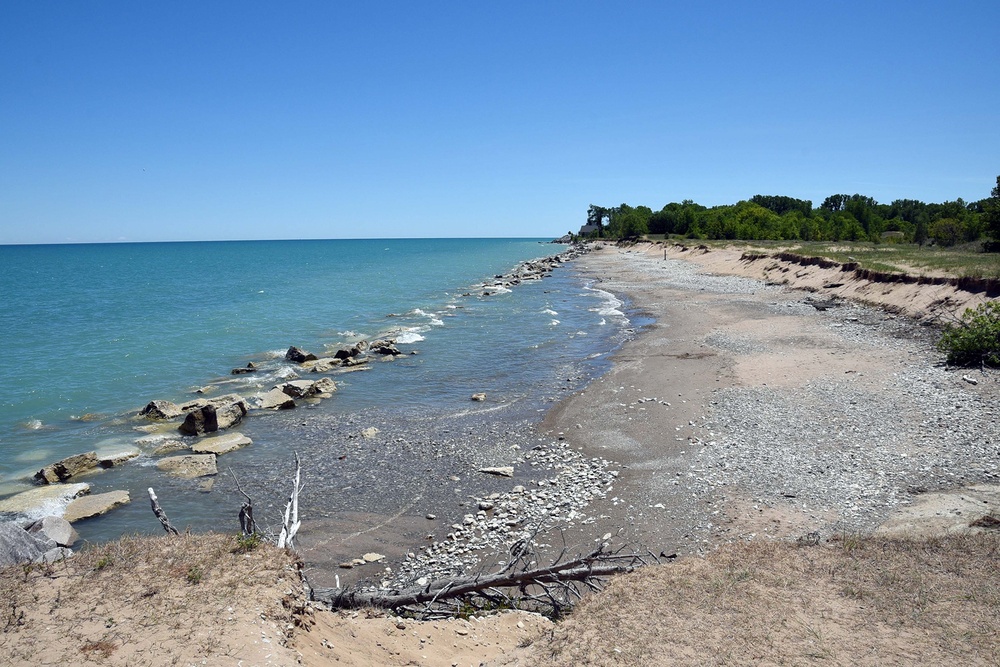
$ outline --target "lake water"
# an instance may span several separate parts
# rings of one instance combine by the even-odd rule
[[[0,364],[0,498],[32,487],[32,475],[45,465],[78,452],[134,447],[144,423],[134,413],[151,399],[190,400],[195,388],[216,385],[215,395],[234,392],[249,396],[297,370],[281,358],[291,344],[321,354],[363,339],[393,337],[406,355],[391,362],[376,361],[368,371],[332,376],[339,386],[332,399],[280,413],[251,413],[239,430],[253,439],[254,445],[219,458],[220,472],[212,485],[169,477],[156,470],[151,447],[123,467],[85,476],[93,492],[128,489],[134,502],[107,515],[76,524],[84,539],[103,540],[128,532],[159,532],[146,500],[146,487],[153,485],[176,525],[236,531],[235,513],[241,503],[230,470],[259,498],[259,516],[273,520],[288,491],[294,451],[302,455],[307,483],[302,506],[315,517],[347,511],[378,514],[397,510],[392,499],[404,490],[431,509],[445,501],[439,478],[485,463],[502,463],[503,450],[522,445],[545,408],[601,371],[606,356],[627,333],[628,322],[618,301],[564,265],[549,278],[486,297],[476,286],[522,261],[558,253],[565,248],[531,239],[414,239],[0,246],[0,342],[6,363]],[[251,361],[264,365],[261,373],[234,377],[228,372]],[[369,441],[357,435],[365,427],[379,428],[379,436]],[[476,391],[488,394],[484,404],[469,401]]]

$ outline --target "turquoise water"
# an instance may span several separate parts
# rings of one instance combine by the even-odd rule
[[[467,408],[470,393],[487,390],[494,406],[519,406],[518,418],[537,412],[559,392],[576,387],[597,369],[582,367],[609,351],[626,323],[612,297],[587,285],[571,268],[560,268],[553,277],[519,286],[512,292],[482,298],[474,286],[529,259],[554,254],[564,248],[530,239],[416,239],[396,240],[269,241],[27,246],[0,246],[0,338],[6,363],[0,365],[0,497],[31,487],[30,475],[46,464],[83,451],[131,447],[139,436],[134,412],[152,399],[187,400],[195,387],[220,383],[219,393],[234,391],[247,395],[269,386],[290,369],[279,360],[290,344],[320,353],[360,339],[394,336],[404,351],[420,353],[363,373],[338,376],[339,392],[310,411],[337,423],[374,409],[383,423],[454,414]],[[182,501],[181,509],[194,527],[209,527],[219,520],[218,500],[173,481],[160,481],[148,453],[121,469],[87,477],[95,492],[125,487],[140,502],[146,483],[167,484]],[[302,419],[287,415],[248,420],[245,427],[274,446],[256,446],[230,456],[250,471],[271,465],[295,443],[281,441]],[[98,538],[151,523],[148,507],[134,501],[131,507],[82,524],[82,531]],[[249,361],[264,363],[269,372],[233,378],[228,371]]]

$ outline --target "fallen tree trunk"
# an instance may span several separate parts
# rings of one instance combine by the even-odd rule
[[[652,554],[645,556],[623,550],[609,551],[606,541],[590,553],[564,561],[559,558],[552,565],[530,569],[534,557],[529,540],[519,544],[519,550],[509,564],[498,572],[435,580],[423,586],[412,586],[400,590],[314,589],[312,598],[336,608],[351,609],[368,607],[411,611],[421,615],[453,615],[454,611],[441,609],[447,601],[459,600],[475,608],[501,605],[518,608],[526,606],[543,607],[556,617],[582,595],[578,587],[599,591],[609,576],[630,572],[647,563],[647,558],[659,562]],[[421,610],[406,609],[415,605],[425,605]],[[503,589],[516,589],[508,593]]]

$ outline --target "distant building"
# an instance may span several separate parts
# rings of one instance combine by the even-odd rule
[[[586,224],[581,227],[579,232],[579,236],[588,236],[598,230],[598,225],[592,224]]]

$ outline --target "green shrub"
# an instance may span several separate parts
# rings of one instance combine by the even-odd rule
[[[965,366],[1000,366],[1000,302],[993,301],[980,305],[975,310],[967,309],[961,317],[961,322],[946,329],[938,343],[938,348],[947,355],[947,362],[954,365]]]

